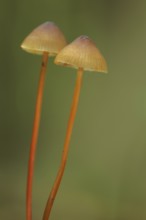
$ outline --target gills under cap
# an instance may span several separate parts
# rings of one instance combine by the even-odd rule
[[[105,60],[96,46],[90,38],[86,36],[80,36],[71,43],[63,48],[56,57],[55,60],[55,64],[73,67],[74,68],[83,68],[84,70],[91,71],[102,72],[107,73],[107,65]]]
[[[55,56],[66,44],[66,40],[63,34],[59,28],[52,22],[45,22],[33,30],[24,40],[21,45],[21,48],[30,53],[37,54],[42,54],[45,52],[49,53],[49,56]]]

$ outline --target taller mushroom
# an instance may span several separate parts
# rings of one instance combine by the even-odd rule
[[[107,65],[105,60],[96,46],[90,38],[86,36],[80,36],[71,43],[65,47],[60,51],[56,57],[55,62],[55,64],[64,66],[68,66],[77,69],[77,78],[74,93],[71,110],[67,128],[65,140],[62,157],[61,162],[56,179],[47,202],[46,207],[44,213],[43,220],[48,220],[49,218],[52,206],[58,189],[63,175],[67,159],[68,151],[74,122],[78,104],[81,86],[83,75],[84,70],[87,71],[91,71],[107,73]]]
[[[34,117],[34,121],[32,135],[31,141],[29,158],[28,167],[27,186],[26,193],[26,218],[27,220],[31,220],[32,218],[32,184],[33,180],[34,166],[36,147],[38,136],[39,127],[41,111],[44,85],[46,71],[48,59],[49,56],[56,56],[61,49],[66,45],[66,41],[64,36],[60,29],[52,22],[45,22],[33,30],[24,40],[21,45],[21,48],[26,51],[30,53],[35,54],[42,55],[42,62],[38,87]]]

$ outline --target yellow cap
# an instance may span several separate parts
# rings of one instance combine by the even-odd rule
[[[30,53],[37,54],[42,54],[45,52],[49,53],[49,56],[55,56],[66,44],[66,40],[63,34],[57,26],[52,22],[45,22],[33,30],[24,40],[21,45],[21,48]]]
[[[99,51],[96,46],[89,37],[85,36],[80,36],[71,43],[63,48],[58,54],[55,59],[55,64],[67,66],[70,66],[74,68],[82,68],[85,70],[90,71],[94,71],[107,73],[107,66],[106,62],[104,58]]]

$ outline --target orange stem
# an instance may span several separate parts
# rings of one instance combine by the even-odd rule
[[[38,91],[36,101],[36,105],[35,110],[33,127],[32,134],[30,149],[28,165],[27,183],[26,194],[26,220],[32,220],[32,186],[33,182],[34,166],[36,150],[38,135],[40,120],[41,111],[42,103],[43,92],[44,86],[45,76],[48,60],[48,53],[44,53],[43,56],[42,60],[42,64],[40,73],[40,77],[38,87]]]
[[[78,68],[77,79],[74,94],[73,99],[72,106],[69,119],[68,124],[66,135],[63,152],[62,155],[61,163],[59,168],[57,176],[53,186],[49,197],[47,202],[43,217],[43,220],[48,220],[50,215],[51,209],[53,205],[54,200],[58,190],[61,180],[63,176],[67,159],[69,146],[70,141],[73,127],[74,122],[78,104],[80,92],[82,80],[83,73],[83,69],[80,68],[79,70]]]

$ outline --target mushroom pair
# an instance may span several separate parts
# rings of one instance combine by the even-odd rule
[[[56,179],[47,202],[43,217],[43,220],[48,220],[50,215],[51,209],[58,189],[63,175],[66,164],[69,146],[72,131],[78,104],[81,86],[83,75],[83,70],[100,72],[107,73],[107,66],[105,60],[93,42],[86,36],[81,36],[68,45],[66,47],[66,41],[62,33],[59,29],[54,23],[50,22],[46,22],[34,30],[24,41],[21,46],[25,50],[28,52],[38,54],[43,54],[42,66],[40,76],[36,106],[33,129],[32,138],[30,149],[29,163],[28,168],[27,187],[26,204],[26,208],[27,220],[32,220],[32,184],[34,168],[34,163],[35,155],[38,133],[40,117],[41,109],[42,98],[44,83],[45,75],[47,64],[48,56],[53,56],[57,55],[55,59],[55,64],[59,65],[72,67],[77,69],[77,77],[76,82],[70,115],[67,128],[62,157],[60,165]]]

